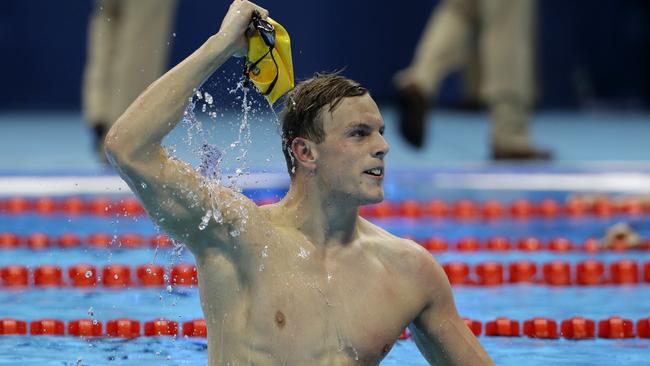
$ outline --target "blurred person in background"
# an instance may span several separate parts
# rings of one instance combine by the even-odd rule
[[[88,31],[87,58],[82,87],[82,112],[85,120],[93,131],[95,150],[100,161],[106,163],[103,145],[105,136],[110,127],[132,102],[148,85],[159,77],[166,71],[170,48],[170,38],[177,1],[173,0],[96,0],[90,21]]]
[[[409,66],[395,75],[394,83],[398,93],[400,113],[400,130],[405,139],[413,146],[420,147],[424,144],[426,117],[431,99],[435,97],[441,81],[447,74],[469,64],[471,72],[472,55],[477,55],[480,75],[480,97],[489,110],[492,123],[491,158],[497,160],[551,160],[551,152],[534,147],[529,134],[528,119],[534,96],[533,72],[534,52],[533,47],[534,19],[536,2],[532,0],[443,0],[435,9],[417,46],[414,58]],[[471,34],[476,34],[479,50],[472,52]]]

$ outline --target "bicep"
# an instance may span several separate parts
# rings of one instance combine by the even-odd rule
[[[245,196],[231,189],[215,184],[209,183],[188,164],[180,160],[168,157],[162,146],[159,151],[153,154],[148,159],[134,162],[118,167],[122,176],[141,201],[144,207],[155,223],[176,239],[181,240],[193,250],[206,245],[231,244],[234,238],[230,233],[237,225],[241,224],[243,216],[249,217],[255,214],[257,206]]]
[[[476,338],[459,315],[455,305],[450,285],[442,268],[435,260],[431,259],[428,283],[430,290],[429,302],[412,324],[411,328],[416,344],[425,357],[431,364],[440,365],[493,365],[492,361]]]

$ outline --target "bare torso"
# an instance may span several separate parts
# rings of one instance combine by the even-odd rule
[[[413,251],[411,243],[393,236],[364,220],[360,220],[359,239],[344,247],[316,251],[314,245],[298,231],[277,224],[266,209],[268,221],[259,227],[241,234],[244,244],[227,256],[217,250],[208,250],[199,261],[199,271],[202,306],[208,323],[209,358],[212,365],[376,365],[384,357],[402,330],[422,309],[425,299],[424,291],[413,280],[412,272],[418,268],[410,268],[408,254]]]

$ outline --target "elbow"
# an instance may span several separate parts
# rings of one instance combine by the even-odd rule
[[[117,132],[114,125],[109,131],[105,137],[104,142],[104,152],[110,162],[114,165],[126,161],[128,156],[129,156],[127,148],[128,144],[124,136],[120,136]]]

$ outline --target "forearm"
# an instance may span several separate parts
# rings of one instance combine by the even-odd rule
[[[229,58],[234,54],[235,42],[231,37],[218,33],[211,37],[196,51],[148,87],[130,106],[112,127],[107,136],[106,142],[107,150],[110,155],[128,158],[136,156],[142,158],[158,153],[162,139],[172,130],[181,119],[187,104],[195,89]]]

